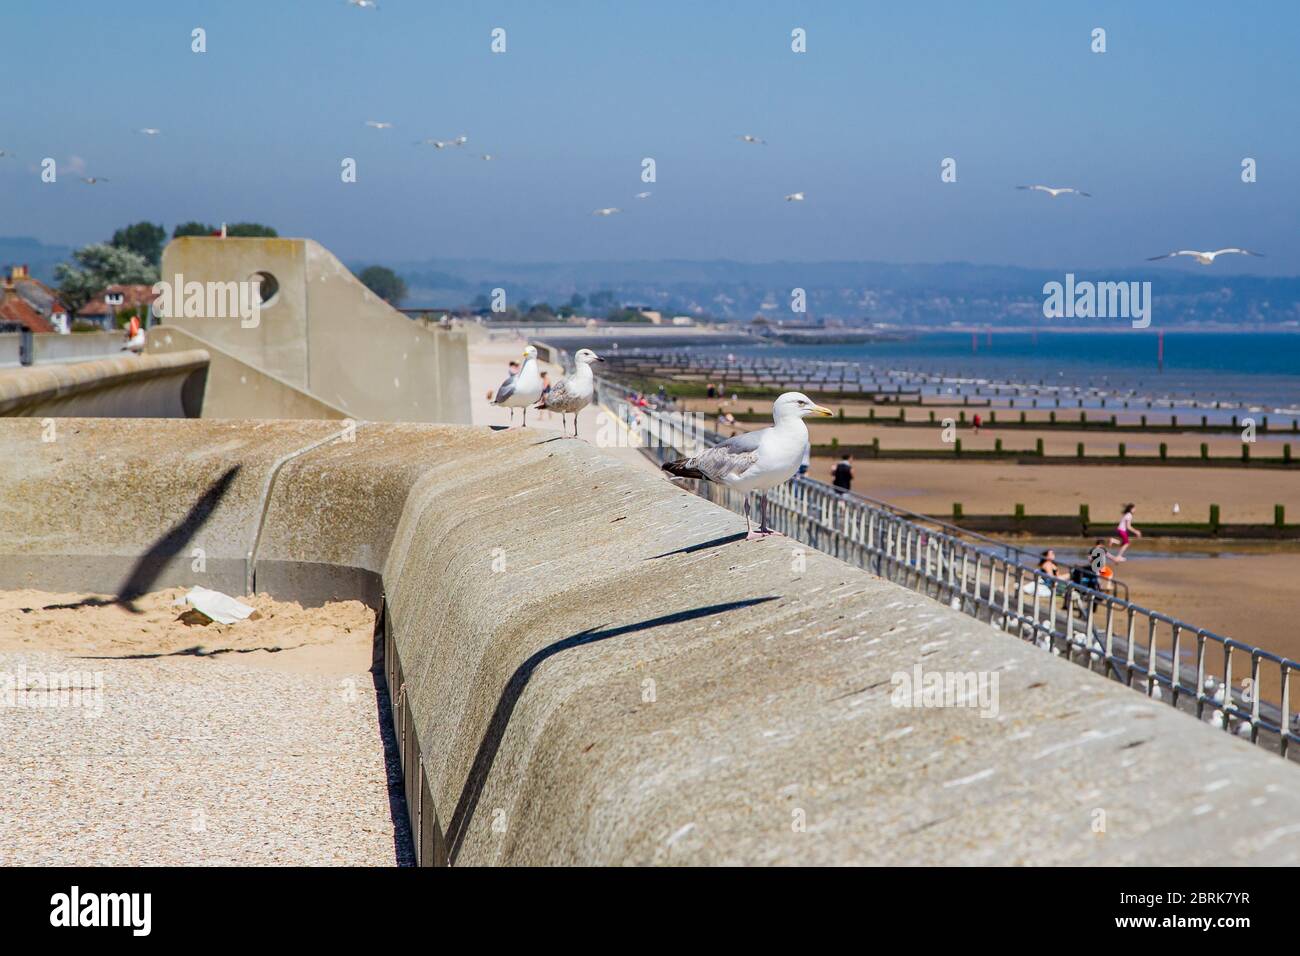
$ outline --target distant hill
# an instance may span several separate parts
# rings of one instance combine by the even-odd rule
[[[790,318],[790,294],[795,287],[806,290],[809,316],[856,322],[882,322],[903,325],[947,325],[954,322],[1020,326],[1041,317],[1043,283],[1063,280],[1066,269],[1053,271],[965,263],[895,264],[876,262],[834,262],[632,261],[622,262],[516,263],[485,260],[434,260],[392,264],[409,286],[409,305],[454,307],[468,305],[497,286],[507,290],[508,301],[564,303],[575,293],[586,296],[602,291],[612,292],[620,303],[650,306],[665,311],[746,320],[757,314]],[[1192,271],[1165,264],[1127,270],[1072,269],[1077,279],[1099,281],[1151,281],[1159,324],[1236,324],[1300,327],[1300,278],[1233,275],[1214,267]]]
[[[10,265],[28,265],[32,276],[47,283],[53,283],[55,265],[68,259],[73,251],[70,247],[46,245],[31,237],[0,237],[0,267],[7,277]]]

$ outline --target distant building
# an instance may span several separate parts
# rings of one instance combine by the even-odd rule
[[[142,312],[150,309],[158,296],[149,285],[111,285],[85,305],[77,313],[77,319],[95,324],[106,330],[114,330],[116,317],[120,312],[138,307]]]
[[[12,297],[25,303],[40,320],[41,328],[33,328],[33,331],[43,331],[68,332],[70,328],[69,315],[57,292],[39,280],[32,278],[26,265],[16,265],[10,268],[9,274],[3,281],[3,299]],[[7,310],[9,323],[30,328],[28,311],[11,304]]]

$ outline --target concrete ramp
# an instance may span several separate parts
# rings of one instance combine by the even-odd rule
[[[470,407],[466,338],[463,332],[428,328],[405,317],[368,290],[330,252],[312,240],[296,239],[186,237],[169,242],[162,256],[161,279],[183,292],[188,284],[260,283],[265,298],[257,324],[251,328],[236,315],[186,315],[178,308],[163,322],[192,334],[249,365],[302,390],[358,420],[469,423]]]
[[[783,538],[745,543],[741,518],[552,431],[361,423],[353,433],[333,422],[60,421],[58,441],[42,442],[37,421],[0,421],[0,586],[138,593],[141,588],[199,584],[237,593],[247,582],[278,597],[309,601],[356,596],[381,609],[384,673],[396,720],[409,811],[421,862],[462,864],[1176,864],[1210,866],[1300,863],[1300,794],[1294,765],[912,592]],[[992,700],[899,697],[900,677],[970,675],[997,683]],[[124,477],[157,493],[137,496],[130,518],[85,506],[83,488]],[[193,570],[193,547],[205,549],[206,571]]]

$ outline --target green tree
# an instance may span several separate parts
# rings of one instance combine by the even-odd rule
[[[190,221],[176,226],[173,232],[173,238],[179,238],[189,236],[210,236],[218,230],[209,224],[196,221]]]
[[[162,225],[148,222],[139,222],[115,231],[110,241],[110,245],[135,252],[149,263],[156,266],[160,263],[162,249],[167,237],[166,230]]]
[[[59,284],[60,296],[73,316],[97,294],[112,284],[152,284],[158,281],[158,268],[133,251],[108,244],[93,244],[77,250],[71,255],[75,264],[59,263],[55,269],[55,278]]]
[[[226,235],[232,237],[250,237],[275,238],[279,235],[274,228],[255,223],[235,223],[227,226]]]
[[[407,288],[403,280],[389,268],[377,265],[368,267],[358,275],[358,279],[369,289],[392,306],[396,307],[407,296]]]

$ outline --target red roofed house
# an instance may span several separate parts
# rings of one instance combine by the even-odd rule
[[[12,276],[5,278],[0,286],[0,332],[9,332],[27,330],[47,333],[56,331],[52,324],[18,292],[15,280]]]
[[[158,297],[150,285],[137,285],[111,285],[80,309],[77,314],[78,320],[95,322],[108,331],[114,329],[116,316],[119,312],[133,308],[148,309]]]
[[[13,266],[8,277],[3,280],[3,292],[0,299],[7,299],[11,296],[25,303],[50,328],[42,328],[38,331],[69,332],[70,328],[69,316],[56,291],[30,275],[26,265]],[[6,321],[12,324],[19,322],[18,315],[27,316],[27,311],[15,306],[8,306],[10,317]]]

